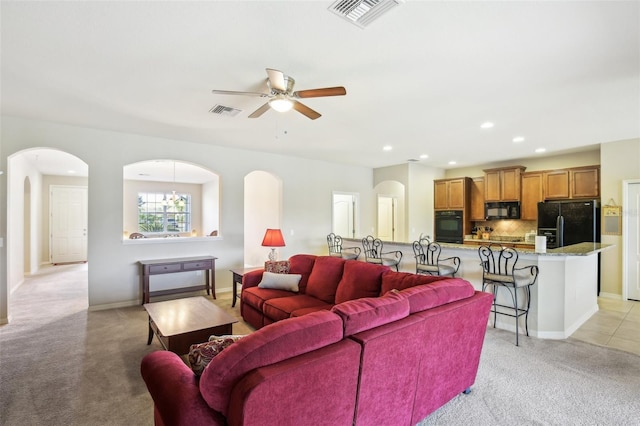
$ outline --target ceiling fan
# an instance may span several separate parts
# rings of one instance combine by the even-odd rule
[[[307,90],[293,91],[295,80],[291,77],[278,70],[267,68],[267,85],[270,91],[270,93],[217,90],[212,90],[213,94],[254,96],[258,97],[269,98],[268,101],[247,117],[252,118],[258,118],[270,108],[280,112],[285,112],[293,109],[313,120],[319,118],[321,114],[296,100],[298,99],[319,97],[347,95],[344,87],[335,87],[312,89]]]

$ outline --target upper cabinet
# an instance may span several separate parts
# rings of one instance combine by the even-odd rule
[[[600,194],[599,175],[600,170],[599,166],[587,166],[560,170],[546,171],[543,173],[544,193],[544,198],[548,200],[561,199],[599,198]]]
[[[520,201],[521,197],[521,175],[525,168],[522,166],[514,166],[509,167],[484,170],[485,174],[484,179],[484,202],[503,201]]]
[[[479,177],[475,178],[472,178],[470,186],[470,221],[485,221],[485,204],[484,193],[485,189],[484,182],[484,177]]]
[[[468,194],[468,186],[469,178],[457,178],[453,179],[442,179],[434,181],[434,209],[439,210],[464,210],[467,204]]]
[[[522,174],[521,187],[522,191],[521,204],[521,220],[537,220],[537,205],[539,202],[544,201],[543,182],[543,172],[527,172]]]
[[[600,198],[600,188],[599,181],[600,167],[584,167],[578,168],[570,169],[570,198]]]

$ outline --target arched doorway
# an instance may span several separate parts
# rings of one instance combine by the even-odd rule
[[[76,156],[59,150],[47,148],[33,148],[14,153],[7,158],[7,278],[6,297],[0,310],[5,311],[10,319],[10,294],[24,283],[26,275],[37,273],[42,264],[50,263],[50,227],[49,216],[50,194],[49,188],[53,185],[62,185],[88,187],[88,165]]]

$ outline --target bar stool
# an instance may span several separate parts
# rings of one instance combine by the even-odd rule
[[[495,327],[497,314],[514,317],[516,321],[516,346],[519,346],[519,318],[524,315],[526,333],[528,337],[528,316],[530,305],[530,288],[536,282],[538,274],[538,267],[533,265],[517,268],[518,252],[513,248],[504,247],[498,244],[491,244],[487,246],[480,246],[478,251],[483,271],[483,279],[482,292],[490,285],[493,287],[493,304],[491,312],[494,313],[494,329]],[[497,303],[497,291],[498,287],[504,287],[509,291],[513,306]],[[518,289],[522,292],[526,300],[521,308],[518,303]]]
[[[413,242],[413,249],[416,261],[416,274],[420,274],[442,276],[448,276],[455,277],[460,265],[460,258],[456,256],[440,259],[441,247],[437,242],[432,242],[427,238],[422,238]]]
[[[327,240],[329,251],[329,255],[335,257],[340,257],[347,260],[357,260],[362,250],[358,247],[342,248],[342,237],[333,233],[327,234]]]
[[[398,251],[382,252],[383,248],[383,244],[381,240],[370,235],[362,239],[362,243],[366,262],[376,264],[380,264],[386,266],[395,267],[396,271],[399,271],[398,266],[402,258],[402,252]]]

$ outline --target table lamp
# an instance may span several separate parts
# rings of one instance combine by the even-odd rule
[[[281,247],[286,246],[280,229],[267,229],[265,234],[261,245],[267,247],[271,247],[271,251],[268,256],[270,261],[274,261],[277,259],[277,255],[275,251],[275,247]]]

